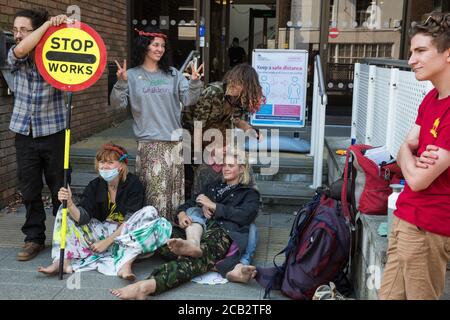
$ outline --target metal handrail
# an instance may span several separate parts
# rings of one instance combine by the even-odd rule
[[[321,96],[322,104],[322,105],[327,104],[327,96],[326,92],[324,76],[321,60],[320,55],[316,55],[315,58],[315,68],[317,68],[319,84],[319,95]]]
[[[311,127],[311,136],[310,155],[314,157],[314,163],[313,184],[310,186],[314,189],[322,185],[323,161],[323,154],[325,134],[326,116],[326,110],[328,101],[325,84],[323,71],[320,56],[316,54],[314,64],[315,64],[314,75],[313,111],[313,115]]]
[[[402,68],[411,69],[411,66],[409,65],[407,60],[397,60],[381,58],[367,58],[362,60],[362,63],[366,64],[379,66],[390,67]]]
[[[196,50],[192,50],[183,64],[179,70],[180,72],[184,72],[184,71],[187,67],[191,60],[193,60],[195,58],[199,58],[200,56],[200,52]]]

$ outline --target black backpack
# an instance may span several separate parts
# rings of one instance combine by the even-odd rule
[[[339,291],[345,295],[350,293],[350,286],[346,276],[346,269],[349,260],[351,236],[349,217],[343,217],[340,202],[318,191],[313,200],[302,207],[294,220],[287,246],[273,258],[274,268],[258,268],[256,279],[265,289],[265,298],[270,297],[270,290],[281,290],[282,294],[297,300],[304,300],[311,299],[318,287],[331,281],[335,282]],[[284,252],[285,260],[282,266],[278,266],[275,261],[276,257]]]

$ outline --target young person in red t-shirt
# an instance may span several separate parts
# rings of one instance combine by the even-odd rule
[[[430,80],[435,88],[425,97],[420,106],[415,125],[400,148],[397,159],[406,180],[406,186],[398,200],[389,238],[388,259],[384,272],[379,294],[381,299],[406,299],[410,300],[423,299],[439,299],[444,290],[446,269],[450,257],[450,111],[450,13],[432,13],[423,23],[414,25],[411,30],[411,57],[409,61],[418,81]]]

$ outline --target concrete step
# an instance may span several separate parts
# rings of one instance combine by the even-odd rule
[[[269,166],[259,163],[252,164],[256,182],[261,192],[263,203],[274,205],[299,205],[310,200],[314,194],[314,190],[310,188],[313,180],[313,159],[304,155],[282,155],[279,159],[279,168],[277,173],[273,175],[267,175],[261,174],[261,169]],[[71,156],[71,163],[73,171],[72,178],[72,190],[75,195],[80,195],[88,183],[98,175],[94,172],[94,160],[95,152],[89,149],[83,150],[78,149]],[[129,165],[131,173],[135,171],[135,156],[130,154]],[[326,183],[327,179],[326,171],[328,172],[327,162],[324,162],[323,171],[323,182]]]
[[[255,176],[256,182],[262,194],[263,203],[272,205],[277,204],[301,205],[303,203],[310,201],[314,194],[314,189],[309,188],[313,181],[314,165],[313,158],[303,155],[295,155],[293,156],[285,155],[279,158],[279,169],[277,173],[272,175],[266,175],[261,173],[261,169],[268,166],[259,164],[252,166]],[[324,160],[322,182],[326,183],[328,178],[327,175],[328,169],[327,162]]]
[[[271,182],[280,184],[281,183],[290,182],[299,183],[297,182],[312,183],[313,181],[313,177],[312,173],[304,174],[290,173],[286,174],[282,173],[279,173],[275,175],[268,175],[256,174],[254,175],[257,182],[264,181],[271,181]],[[327,175],[323,174],[322,178],[322,182],[326,183],[327,179]]]
[[[314,190],[310,188],[311,181],[269,181],[257,180],[257,184],[261,194],[264,203],[269,204],[292,205],[298,205],[310,200],[314,194]],[[80,195],[83,191],[86,185],[92,180],[97,177],[97,173],[82,172],[73,175],[71,187],[74,195]],[[293,179],[298,177],[293,176]]]
[[[73,194],[76,195],[81,195],[84,189],[88,184],[91,181],[97,177],[98,177],[98,174],[94,172],[77,172],[74,174],[72,174],[71,181],[71,189]]]
[[[70,164],[73,172],[87,172],[91,173],[95,172],[94,168],[95,164],[95,158],[93,157],[87,156],[73,155],[70,159]],[[129,171],[133,173],[135,172],[135,158],[130,157],[128,163]]]
[[[306,174],[313,174],[313,167],[306,166],[290,167],[284,166],[280,166],[276,174],[301,174],[299,173]],[[262,169],[269,169],[271,168],[267,166],[263,166],[251,165],[252,169],[255,174],[259,174],[259,173],[263,172]],[[324,163],[323,168],[324,172],[327,172],[324,170],[328,170],[328,166]]]
[[[313,159],[308,157],[302,158],[286,158],[280,157],[279,160],[278,166],[283,169],[292,169],[290,170],[299,169],[313,169],[314,165]],[[78,164],[83,165],[87,164],[94,165],[95,153],[89,154],[84,153],[82,154],[71,154],[70,160],[72,164]],[[255,163],[250,163],[255,170],[264,167],[268,167],[271,165],[261,163],[260,161]],[[129,165],[134,165],[136,159],[135,155],[129,155]],[[324,168],[328,165],[324,162]]]
[[[263,203],[268,204],[274,204],[297,205],[305,202],[311,200],[314,195],[315,190],[310,188],[310,183],[302,182],[292,182],[274,183],[271,181],[257,181],[257,185],[263,199]]]
[[[278,166],[281,168],[288,168],[292,169],[299,168],[312,169],[314,166],[314,159],[305,155],[299,155],[301,156],[293,157],[286,157],[280,156],[278,159]],[[271,165],[269,164],[264,164],[258,161],[259,162],[251,162],[252,167],[257,168],[264,167],[268,167]],[[326,161],[324,161],[324,166],[327,166]]]
[[[281,174],[294,174],[313,175],[313,163],[312,159],[288,159],[280,158],[280,162],[278,166],[278,171],[276,175]],[[71,154],[71,165],[73,172],[94,172],[94,156],[89,155],[85,154]],[[252,169],[255,174],[261,173],[261,169],[270,167],[267,164],[256,163],[252,165]],[[129,159],[128,165],[131,172],[135,172],[135,156],[131,155]],[[323,168],[323,172],[328,172],[327,162],[324,162]]]

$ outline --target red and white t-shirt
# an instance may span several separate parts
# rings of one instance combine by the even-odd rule
[[[397,210],[393,213],[398,217],[427,231],[438,234],[450,237],[450,168],[447,168],[441,175],[434,180],[428,188],[419,192],[413,192],[407,184],[397,200]],[[419,108],[416,124],[421,126],[419,138],[419,148],[417,152],[417,156],[423,153],[428,145],[432,144],[444,149],[450,151],[450,111],[446,112],[450,105],[450,96],[444,99],[438,100],[438,92],[434,88],[424,99]]]

